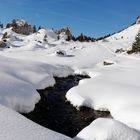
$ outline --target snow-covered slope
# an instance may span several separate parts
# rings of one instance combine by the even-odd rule
[[[117,49],[121,49],[121,48],[125,50],[127,50],[132,47],[132,43],[134,42],[135,38],[138,33],[140,29],[140,24],[135,24],[131,26],[118,33],[115,34],[105,39],[109,42],[104,43],[106,44],[105,45],[115,52]]]
[[[0,139],[3,140],[70,140],[72,139],[63,135],[50,130],[46,128],[42,127],[39,125],[29,120],[18,113],[1,105],[0,106]]]
[[[28,35],[28,39],[30,42],[35,41],[41,42],[44,43],[45,41],[46,38],[46,42],[50,42],[49,43],[53,42],[57,40],[57,35],[53,30],[49,30],[41,29],[39,31],[29,36]]]
[[[10,28],[1,29],[0,34],[0,40],[2,40],[3,34],[7,33],[7,39],[6,37],[7,42],[6,42],[8,47],[10,48],[19,47],[23,47],[21,48],[25,47],[27,49],[28,47],[28,50],[32,50],[40,48],[44,48],[48,47],[48,44],[55,44],[55,42],[58,42],[58,36],[54,31],[50,29],[46,30],[45,29],[41,29],[37,32],[27,36],[25,35],[18,34],[13,31],[12,32],[12,27]],[[60,39],[59,42],[64,42],[64,39]]]
[[[67,42],[63,40],[57,40],[57,35],[51,30],[46,30],[42,29],[37,33],[27,36],[19,35],[13,32],[10,28],[1,30],[1,37],[7,31],[9,38],[7,39],[7,43],[10,48],[6,49],[1,49],[0,54],[0,64],[1,68],[0,73],[0,103],[17,111],[26,112],[33,110],[35,103],[39,101],[40,97],[36,90],[37,89],[41,89],[49,86],[53,86],[55,82],[53,77],[56,76],[61,77],[65,77],[74,73],[87,74],[92,77],[89,79],[80,81],[79,85],[69,90],[66,96],[69,101],[75,106],[80,106],[85,105],[98,110],[109,110],[116,121],[108,120],[105,119],[93,122],[94,127],[90,126],[85,131],[94,131],[97,132],[97,125],[101,122],[107,121],[107,125],[99,127],[99,130],[108,126],[108,123],[111,124],[107,130],[103,132],[103,139],[111,138],[111,136],[115,137],[117,129],[125,129],[125,135],[129,133],[130,138],[135,135],[134,140],[137,140],[139,136],[140,126],[140,101],[139,103],[140,95],[139,93],[140,89],[140,73],[139,75],[140,67],[140,58],[123,54],[116,54],[113,52],[120,48],[128,49],[133,42],[139,30],[140,25],[133,25],[125,30],[110,37],[105,41],[101,41],[93,43]],[[88,135],[84,137],[85,129],[79,135],[88,140]],[[57,51],[65,52],[65,55],[56,55]],[[100,133],[97,133],[96,137],[102,138]],[[117,136],[121,135],[121,131],[118,131]],[[110,131],[112,127],[115,131]],[[139,130],[137,132],[133,129]],[[110,132],[108,136],[108,131]]]

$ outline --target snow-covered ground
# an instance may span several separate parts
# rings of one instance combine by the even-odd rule
[[[29,120],[18,113],[12,110],[1,105],[0,106],[0,139],[3,140],[70,140],[72,139],[63,135],[50,130],[39,125]]]
[[[36,102],[37,103],[39,101],[40,97],[36,90],[37,89],[43,89],[47,87],[53,86],[55,83],[54,76],[61,77],[65,77],[73,74],[73,70],[70,68],[66,66],[60,65],[50,65],[45,63],[33,62],[28,62],[24,60],[19,60],[17,59],[4,57],[0,56],[0,68],[1,66],[0,75],[1,78],[0,83],[0,103],[4,105],[12,108],[17,111],[22,112],[29,112],[33,110]]]
[[[116,120],[106,119],[98,119],[78,134],[77,137],[83,140],[99,139],[110,139],[123,140],[139,140],[140,131],[140,101],[139,103],[140,95],[139,93],[140,89],[140,57],[135,55],[119,54],[113,53],[118,49],[123,48],[124,50],[130,48],[140,28],[140,25],[134,25],[110,37],[103,41],[91,43],[67,42],[63,39],[57,40],[56,34],[51,30],[47,30],[42,29],[37,33],[27,36],[19,35],[15,33],[10,29],[2,29],[0,33],[8,32],[9,39],[7,39],[9,48],[0,50],[0,64],[1,68],[0,73],[0,104],[21,112],[28,112],[34,109],[35,104],[39,101],[40,97],[36,90],[55,85],[54,76],[63,77],[76,73],[83,74],[88,74],[92,78],[80,81],[79,85],[69,90],[66,96],[69,101],[75,106],[80,106],[85,105],[98,110],[110,110],[112,117]],[[65,52],[65,55],[57,55],[57,51]],[[13,111],[13,115],[18,113]],[[107,63],[112,65],[103,65]],[[121,133],[124,129],[125,133]],[[94,133],[97,135],[92,135],[92,132]],[[20,115],[17,120],[22,116]],[[22,136],[23,133],[19,132]]]
[[[120,122],[116,121],[112,119],[99,118],[94,121],[88,126],[81,131],[75,138],[77,140],[138,140],[140,139],[140,135],[139,132],[125,125]]]

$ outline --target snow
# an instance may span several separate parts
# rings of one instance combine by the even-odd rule
[[[43,89],[47,87],[53,86],[55,83],[54,76],[63,77],[65,77],[73,74],[73,70],[71,68],[61,65],[55,65],[55,66],[42,63],[33,62],[29,62],[21,60],[14,59],[0,56],[0,61],[1,61],[0,65],[1,69],[0,76],[1,76],[0,83],[0,88],[1,92],[0,97],[0,103],[11,108],[15,109],[16,111],[23,112],[28,112],[33,110],[36,103],[39,101],[40,97],[36,90],[37,89]]]
[[[65,36],[62,36],[58,41],[57,34],[52,30],[48,30],[42,29],[37,32],[29,36],[19,35],[13,32],[10,28],[1,30],[1,33],[7,32],[9,37],[7,40],[7,45],[11,48],[0,50],[0,68],[1,66],[0,75],[0,104],[8,107],[20,112],[29,112],[33,110],[35,105],[41,98],[35,89],[41,89],[55,85],[54,77],[65,77],[69,75],[73,75],[75,73],[88,75],[92,78],[89,79],[81,80],[78,86],[74,87],[67,92],[66,97],[73,105],[79,107],[84,105],[99,110],[109,110],[112,116],[116,120],[106,119],[100,119],[96,120],[89,126],[79,133],[78,137],[88,138],[88,136],[107,139],[116,136],[116,131],[118,138],[121,134],[121,129],[125,130],[124,135],[122,135],[122,139],[130,139],[134,136],[134,140],[139,138],[140,124],[140,101],[139,103],[140,95],[139,93],[140,89],[140,73],[139,75],[140,67],[140,59],[139,55],[128,55],[124,53],[118,54],[114,53],[116,50],[121,48],[125,50],[130,48],[140,28],[140,25],[134,25],[106,39],[109,41],[100,41],[92,43],[68,42],[65,40]],[[65,55],[61,57],[55,53],[60,50],[63,51]],[[95,131],[96,135],[92,136],[92,133],[88,135],[84,134],[88,131]],[[104,62],[110,63],[112,65],[104,65]],[[18,114],[14,112],[13,114]],[[47,39],[47,41],[43,39]],[[100,127],[98,127],[100,123]],[[101,132],[103,136],[102,138]]]
[[[26,21],[22,19],[17,19],[16,22],[17,25],[20,26],[24,26],[26,23]]]
[[[140,89],[140,84],[139,86],[140,81],[140,77],[139,73],[140,69],[140,60],[137,56],[137,58],[133,55],[134,56],[121,55],[123,54],[118,55],[116,54],[114,55],[110,52],[112,55],[109,56],[109,59],[102,59],[102,61],[98,63],[92,67],[87,69],[83,70],[92,77],[91,78],[87,80],[82,80],[79,85],[69,90],[66,96],[66,97],[74,106],[78,106],[79,107],[84,105],[93,108],[97,110],[109,110],[114,119],[115,119],[135,129],[140,130],[140,111],[139,113],[140,107],[140,101],[139,103],[140,95],[139,93]],[[103,63],[105,61],[113,63],[111,64],[113,65],[104,66]],[[138,27],[140,25],[135,25],[129,29],[132,29],[132,33],[133,33],[133,29]],[[102,42],[101,44],[103,48],[107,43],[103,44]],[[127,34],[126,30],[124,32]],[[128,33],[131,31],[127,29],[129,31]],[[130,34],[133,35],[134,37],[134,34]],[[112,45],[113,47],[113,42]]]
[[[110,37],[109,37],[106,39],[110,42],[105,43],[111,50],[115,52],[118,48],[119,49],[124,48],[122,49],[127,50],[131,48],[133,41],[134,43],[135,38],[138,33],[140,29],[140,24],[134,24],[134,25],[127,28],[120,32],[115,34]]]
[[[66,40],[67,38],[66,34],[64,33],[66,32],[62,32],[59,34],[59,38],[62,40]]]
[[[69,66],[75,70],[86,68],[89,68],[95,65],[101,61],[105,59],[109,59],[111,57],[115,55],[113,54],[111,54],[105,47],[99,46],[97,45],[99,44],[89,43],[69,43],[67,44],[62,44],[58,45],[55,47],[50,47],[46,49],[41,48],[37,48],[35,44],[33,48],[30,44],[30,47],[29,45],[25,47],[8,49],[1,53],[0,51],[0,53],[1,55],[10,57],[20,59],[35,61],[51,64],[61,64]],[[56,55],[53,55],[59,50],[64,50],[66,55],[66,57],[60,57]],[[26,56],[26,57],[23,56],[27,55]],[[86,59],[86,64],[85,62]]]
[[[32,41],[32,39],[35,39],[39,41],[43,42],[45,37],[46,37],[47,41],[49,42],[53,42],[57,40],[57,35],[53,30],[49,30],[41,29],[36,33],[35,33],[28,37],[29,39],[32,35],[34,37],[30,40]]]
[[[133,129],[132,129],[125,125],[115,120],[111,119],[100,118],[98,119],[97,119],[90,124],[90,125],[85,128],[80,132],[78,134],[75,139],[76,140],[139,140],[140,138],[140,133]]]
[[[0,139],[3,140],[38,140],[70,140],[72,139],[68,137],[50,130],[39,125],[29,120],[18,113],[12,110],[1,105],[0,106]]]
[[[95,72],[95,76],[87,80],[83,80],[81,85],[80,83],[79,86],[73,88],[68,91],[66,96],[68,100],[70,100],[73,105],[76,106],[81,106],[85,105],[93,108],[97,110],[109,110],[114,118],[136,129],[140,130],[140,126],[139,122],[140,114],[139,110],[140,104],[139,100],[140,96],[139,92],[140,90],[140,85],[139,87],[140,79],[139,71],[140,69],[140,60],[138,60],[126,57],[120,56],[118,56],[111,59],[117,63],[115,64],[107,66],[106,66],[99,64],[96,68],[92,69],[92,75],[94,75],[94,70]],[[123,112],[127,112],[128,113],[123,113]],[[90,68],[90,72],[91,74],[91,70]]]

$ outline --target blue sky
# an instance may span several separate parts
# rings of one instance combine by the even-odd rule
[[[134,22],[135,18],[139,15],[140,15],[140,1],[138,0],[0,0],[0,20],[4,23],[8,22],[15,18],[16,19],[24,19],[31,24],[36,24],[37,26],[42,25],[43,27],[50,28],[55,28],[55,29],[67,26],[71,28],[73,34],[77,35],[81,33],[83,33],[90,36],[97,37],[105,35],[112,32],[117,31],[128,26]]]

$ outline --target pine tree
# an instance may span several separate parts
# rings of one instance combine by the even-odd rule
[[[76,41],[76,39],[74,35],[72,37],[73,42],[74,41]]]
[[[2,39],[6,39],[8,36],[7,32],[5,32],[2,37]]]
[[[12,21],[12,27],[16,27],[17,25],[16,20],[14,18]]]
[[[140,52],[140,33],[136,36],[135,41],[132,46],[132,51],[135,52]]]
[[[15,18],[14,20],[13,18],[12,23],[15,24],[16,22]]]
[[[7,23],[6,28],[10,28],[10,23]]]
[[[3,28],[3,25],[0,21],[0,28]]]
[[[40,27],[39,25],[38,30],[42,29],[41,25]]]
[[[0,28],[3,28],[3,24],[0,24]]]
[[[34,24],[33,28],[33,32],[34,34],[37,30],[36,31],[36,26]]]
[[[77,40],[81,42],[84,42],[85,40],[84,36],[81,32],[81,35],[77,37]]]

